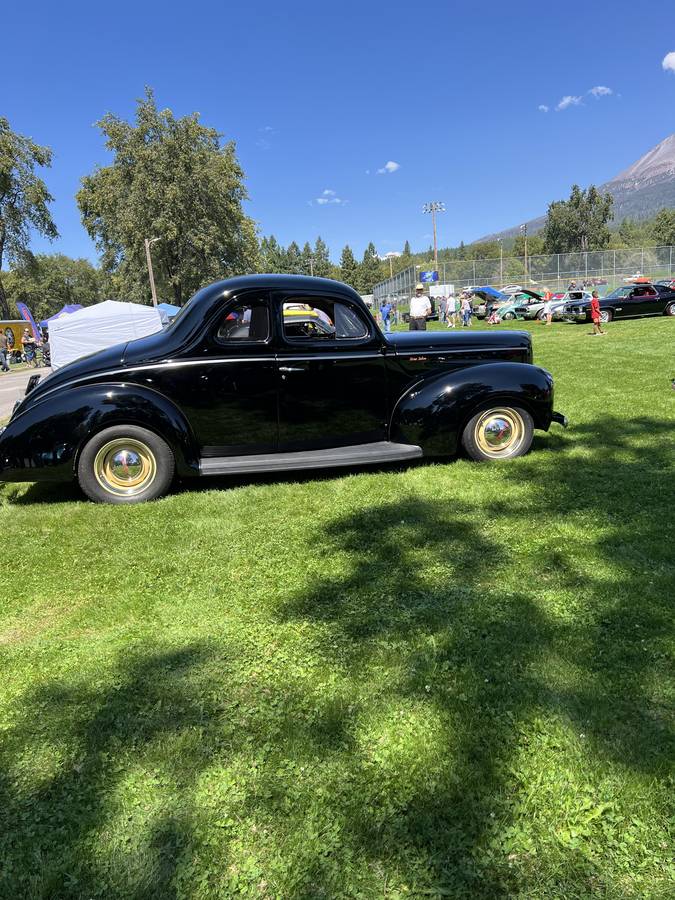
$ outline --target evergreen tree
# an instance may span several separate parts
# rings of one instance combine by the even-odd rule
[[[360,276],[358,264],[349,245],[346,245],[343,249],[341,255],[340,268],[339,272],[340,276],[340,280],[358,290],[360,286]]]
[[[264,237],[261,242],[260,252],[261,256],[261,271],[268,273],[282,273],[286,271],[286,253],[283,247],[277,241],[273,234],[268,238]]]
[[[318,277],[333,277],[333,267],[330,261],[328,247],[319,235],[315,242],[313,254],[314,258],[314,274]]]
[[[292,241],[286,250],[285,272],[289,274],[303,274],[302,265],[302,259],[300,249],[298,245],[295,241]]]
[[[404,246],[402,254],[402,256],[407,258],[411,256],[411,250],[410,245],[408,240],[406,240]]]
[[[314,274],[314,261],[312,248],[309,242],[305,242],[300,255],[300,259],[301,273],[305,275],[310,275]]]
[[[370,242],[365,250],[360,267],[360,286],[364,294],[372,294],[374,285],[382,279],[380,262],[373,242]]]

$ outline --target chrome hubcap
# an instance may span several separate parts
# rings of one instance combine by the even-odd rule
[[[486,411],[476,423],[474,435],[476,442],[480,448],[485,454],[495,457],[509,456],[516,452],[522,443],[525,435],[525,429],[523,420],[519,413],[512,409],[505,408]]]
[[[144,443],[131,439],[117,439],[106,444],[98,451],[94,463],[94,471],[96,479],[103,488],[110,493],[119,496],[130,496],[142,492],[153,482],[157,472],[156,460],[150,448]]]

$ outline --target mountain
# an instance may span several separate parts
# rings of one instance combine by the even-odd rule
[[[664,207],[675,207],[675,134],[671,134],[621,173],[599,187],[602,192],[609,192],[614,198],[614,217],[613,224],[617,225],[626,218],[643,219],[651,217]],[[520,224],[502,231],[478,239],[484,241],[513,237],[518,234]],[[546,222],[546,215],[527,221],[529,235],[541,230]]]

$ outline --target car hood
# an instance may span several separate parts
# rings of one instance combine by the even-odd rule
[[[124,342],[77,359],[63,366],[40,380],[30,393],[22,401],[21,406],[16,408],[17,413],[29,397],[32,401],[60,386],[105,371],[122,367],[123,365],[124,353],[128,343]]]
[[[387,343],[395,349],[396,353],[403,353],[442,350],[485,348],[522,348],[531,346],[531,340],[529,332],[523,331],[498,330],[489,332],[483,331],[468,334],[463,332],[429,331],[396,332],[386,335]]]

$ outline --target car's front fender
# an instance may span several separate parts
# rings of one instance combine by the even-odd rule
[[[102,383],[54,391],[23,407],[0,435],[0,480],[9,481],[69,480],[73,478],[79,452],[89,438],[102,429],[119,424],[139,425],[157,433],[169,444],[175,456],[177,472],[182,475],[197,474],[199,455],[196,441],[186,418],[168,398],[149,388],[131,383]]]
[[[481,364],[421,381],[411,387],[396,403],[390,423],[390,440],[420,445],[426,455],[448,455],[456,452],[466,423],[479,410],[500,403],[524,407],[532,416],[535,427],[548,431],[553,415],[553,379],[545,370],[531,364],[505,362]]]

